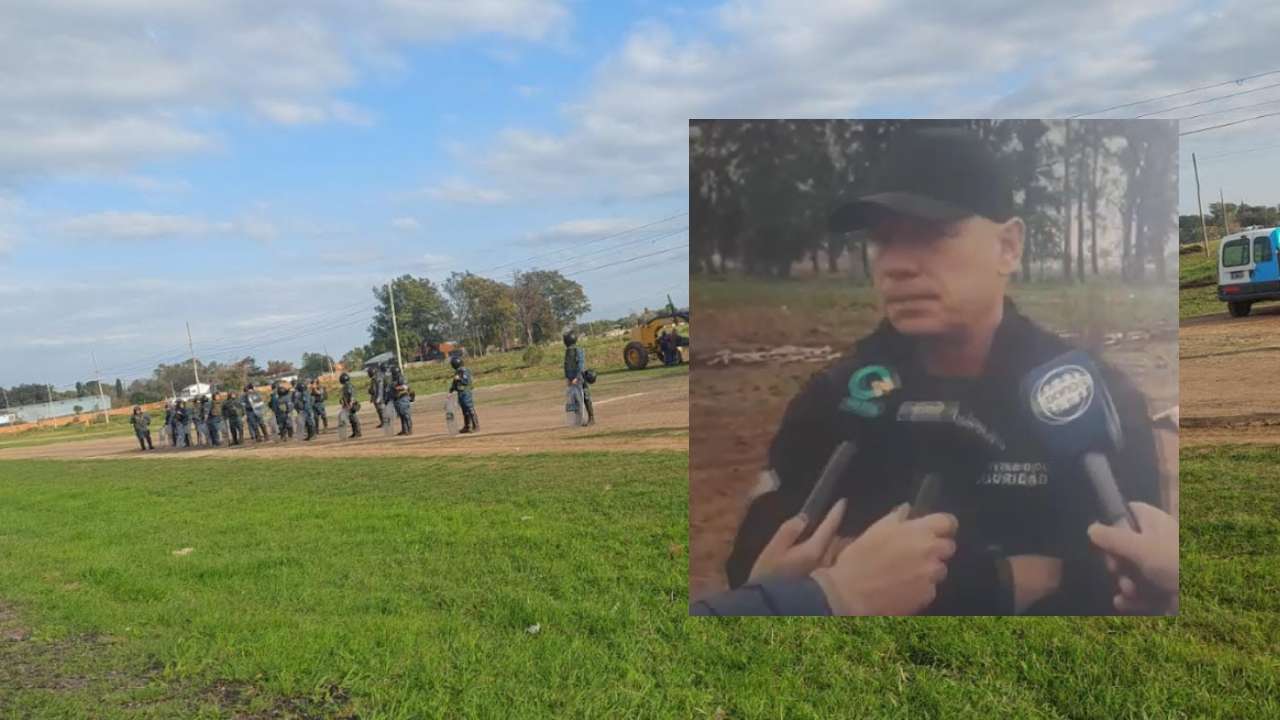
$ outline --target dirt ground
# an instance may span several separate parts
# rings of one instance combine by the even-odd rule
[[[1187,446],[1227,443],[1280,443],[1280,390],[1268,382],[1280,361],[1280,305],[1260,305],[1246,318],[1231,318],[1225,313],[1184,320],[1179,331],[1180,352],[1182,443]]]
[[[773,358],[757,363],[730,362],[698,365],[690,401],[690,418],[693,426],[690,454],[690,591],[693,598],[724,587],[723,565],[752,490],[765,463],[768,446],[788,402],[812,375],[827,365],[829,356],[842,352],[872,327],[840,327],[835,318],[843,313],[845,319],[863,314],[849,309],[819,318],[798,317],[784,308],[777,312],[753,312],[749,322],[738,309],[700,307],[698,357],[714,358],[725,350],[744,354],[789,345],[796,346],[789,358]],[[1147,396],[1153,412],[1163,411],[1178,403],[1177,334],[1172,327],[1145,330],[1137,340],[1122,339],[1100,349],[1103,357],[1129,375]],[[1177,432],[1166,432],[1158,437],[1172,505],[1176,508]]]
[[[419,395],[414,405],[414,435],[407,437],[386,436],[377,428],[372,404],[363,403],[359,414],[363,437],[353,441],[340,442],[337,435],[337,407],[329,406],[329,429],[313,441],[268,442],[234,447],[177,449],[160,446],[158,431],[152,426],[157,451],[141,453],[132,435],[121,437],[0,450],[0,459],[35,458],[79,459],[209,457],[260,458],[288,456],[334,457],[468,455],[511,453],[619,450],[686,450],[688,446],[688,374],[658,376],[637,371],[602,380],[591,389],[598,423],[590,428],[567,428],[563,422],[564,384],[558,381],[517,384],[478,389],[475,393],[480,434],[451,436],[446,432],[443,409],[444,394]]]

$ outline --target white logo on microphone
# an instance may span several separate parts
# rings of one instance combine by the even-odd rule
[[[1052,371],[1043,377],[1035,386],[1032,392],[1032,408],[1039,419],[1051,424],[1059,425],[1068,423],[1078,418],[1090,407],[1094,394],[1094,382],[1089,372],[1078,365],[1066,365]]]

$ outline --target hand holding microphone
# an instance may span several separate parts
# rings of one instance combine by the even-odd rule
[[[1130,507],[1142,528],[1142,532],[1095,523],[1088,528],[1088,535],[1093,544],[1105,553],[1107,568],[1117,577],[1118,593],[1112,598],[1116,611],[1145,614],[1177,611],[1179,566],[1177,521],[1170,515],[1145,503],[1133,502]],[[1139,575],[1135,576],[1131,574],[1135,569]]]

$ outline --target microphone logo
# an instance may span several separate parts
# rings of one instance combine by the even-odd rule
[[[1031,406],[1037,418],[1044,422],[1055,425],[1063,425],[1069,423],[1083,415],[1091,405],[1094,395],[1094,381],[1090,373],[1084,368],[1078,365],[1065,365],[1054,369],[1041,378],[1035,385],[1031,394]]]

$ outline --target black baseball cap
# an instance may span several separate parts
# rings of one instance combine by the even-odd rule
[[[978,215],[1000,223],[1015,215],[1010,171],[987,143],[970,129],[946,127],[910,130],[895,137],[870,182],[861,186],[875,188],[875,193],[863,195],[836,208],[829,220],[829,230],[839,233],[868,228],[887,212],[930,220],[950,222]]]

